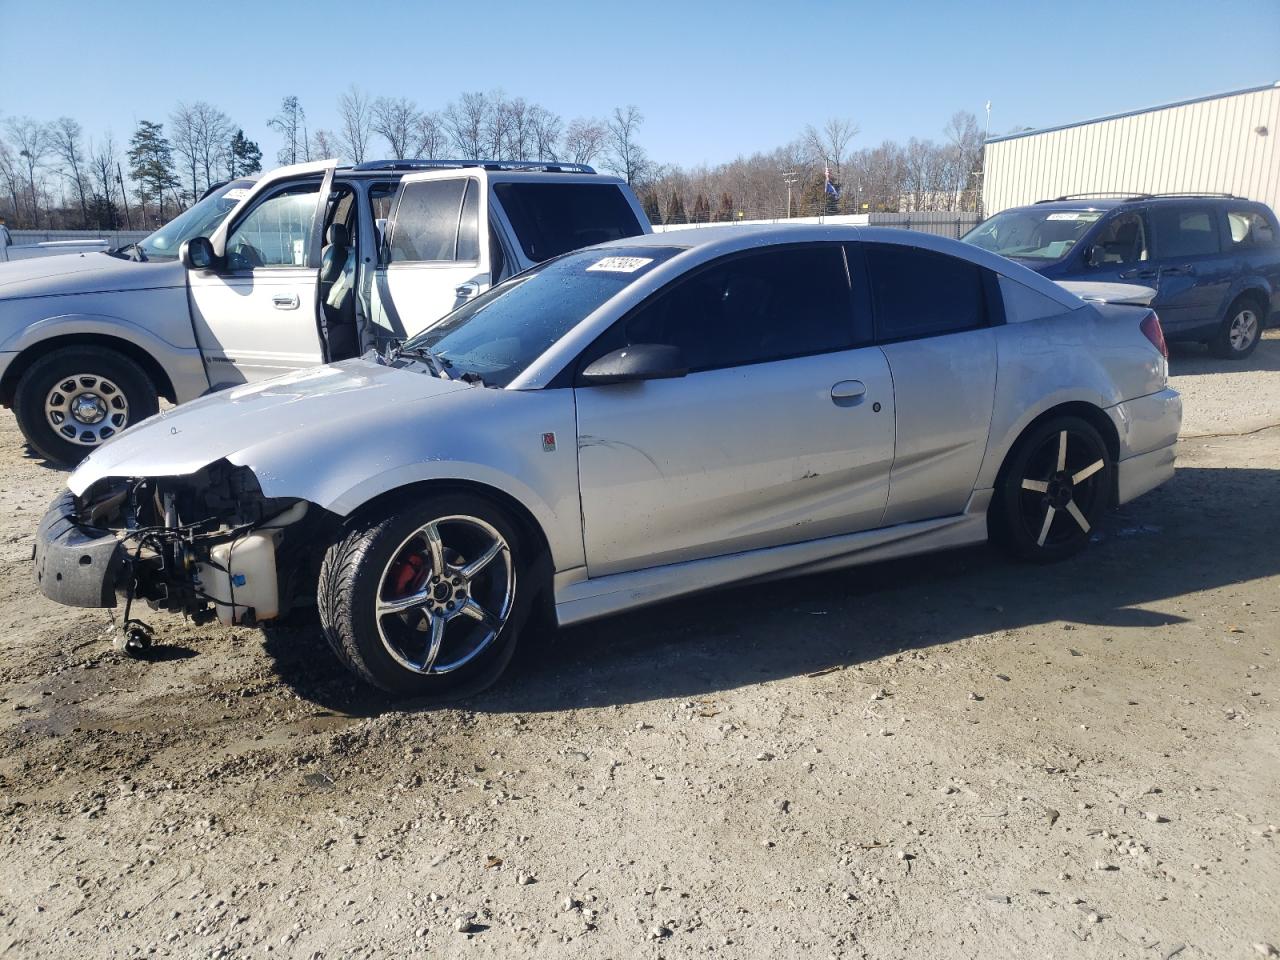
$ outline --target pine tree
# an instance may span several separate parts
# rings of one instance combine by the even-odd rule
[[[668,201],[664,221],[665,224],[687,224],[689,221],[683,202],[678,193],[673,190]]]
[[[171,145],[163,134],[163,125],[143,120],[139,125],[130,141],[128,156],[130,167],[130,175],[137,185],[139,198],[145,211],[145,203],[150,198],[156,201],[161,222],[164,218],[164,190],[176,190],[180,183],[173,169],[173,153]]]
[[[242,129],[237,129],[230,141],[227,154],[228,174],[230,179],[259,172],[262,168],[261,163],[262,153],[257,143],[246,138]]]
[[[712,219],[717,222],[730,222],[734,220],[734,211],[733,200],[729,193],[723,192],[721,196],[719,205]]]
[[[692,222],[699,223],[703,223],[710,222],[711,216],[710,202],[704,194],[700,193],[696,196],[693,209]]]

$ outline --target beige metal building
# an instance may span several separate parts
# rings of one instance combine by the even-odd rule
[[[1223,192],[1265,202],[1280,212],[1280,83],[1278,83],[1065,125],[988,139],[985,144],[983,197],[985,214],[1068,194],[1107,192],[1161,193],[1190,192]]]

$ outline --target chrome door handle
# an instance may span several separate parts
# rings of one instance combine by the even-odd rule
[[[865,383],[858,380],[847,380],[836,383],[831,389],[830,394],[832,401],[839,405],[846,406],[858,403],[865,397],[866,391]]]
[[[468,282],[460,285],[455,288],[455,297],[462,299],[468,299],[475,296],[479,292],[479,288],[477,284]]]
[[[278,295],[272,298],[273,305],[278,309],[296,309],[299,305],[299,297],[296,294],[288,296]]]

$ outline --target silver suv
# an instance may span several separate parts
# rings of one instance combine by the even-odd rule
[[[0,264],[0,402],[14,409],[26,439],[38,453],[55,462],[70,464],[129,425],[156,413],[160,396],[178,404],[214,390],[352,356],[411,336],[501,280],[571,249],[652,232],[641,206],[625,183],[580,165],[449,161],[387,161],[344,167],[331,160],[280,168],[256,180],[242,179],[219,186],[189,210],[141,242],[115,251]]]

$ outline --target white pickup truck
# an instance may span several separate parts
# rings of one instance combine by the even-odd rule
[[[363,353],[414,334],[492,285],[551,257],[591,244],[652,232],[641,206],[625,183],[578,165],[447,161],[392,161],[343,166],[332,160],[282,167],[263,176],[226,183],[142,242],[115,251],[0,264],[0,403],[13,408],[29,445],[52,462],[71,464],[127,426],[157,412],[159,396],[178,404],[213,390]]]

